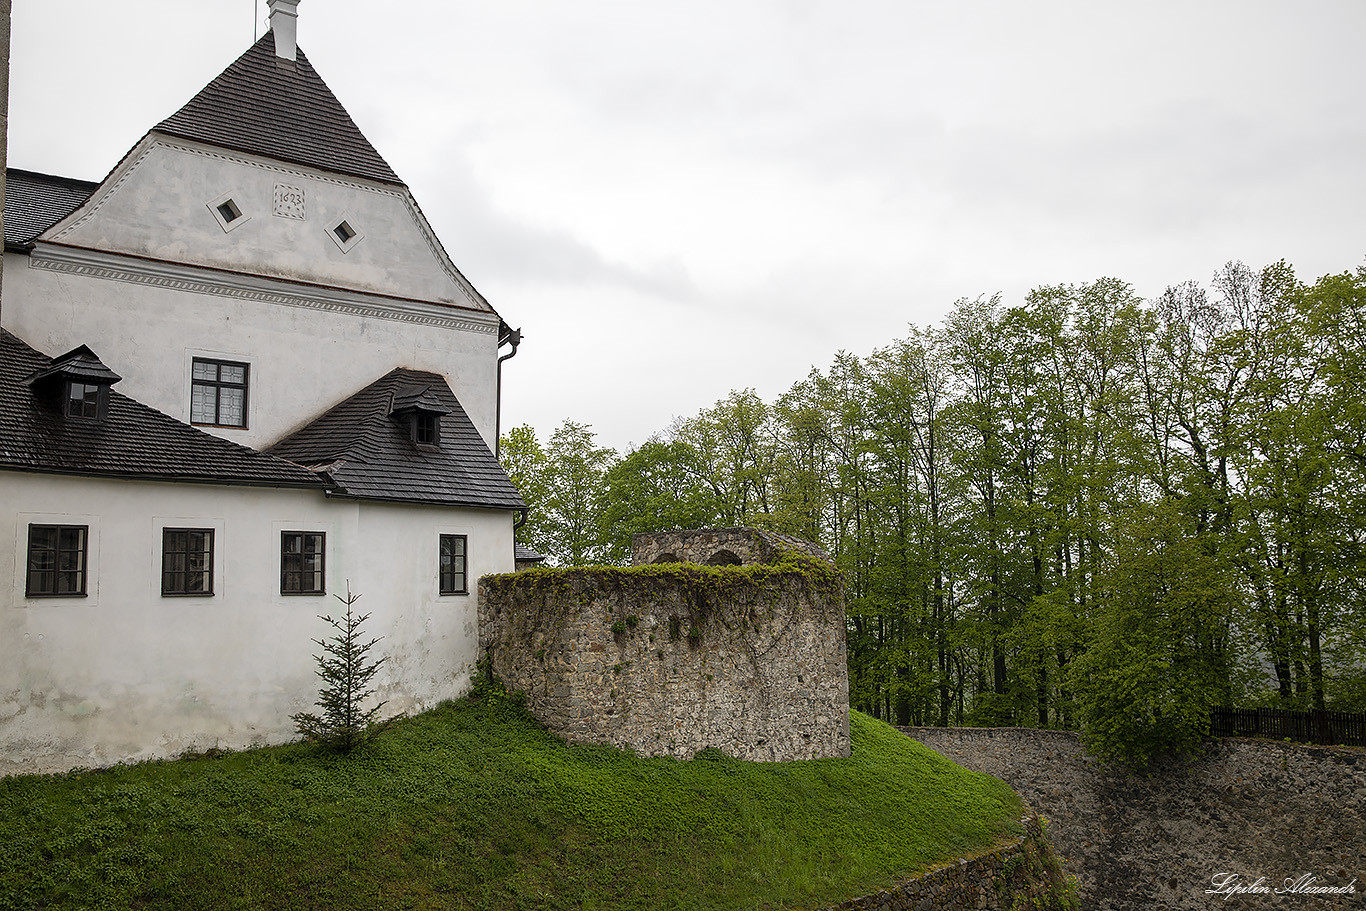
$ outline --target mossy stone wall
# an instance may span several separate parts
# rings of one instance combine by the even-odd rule
[[[799,552],[784,552],[771,564],[715,567],[676,563],[628,567],[542,568],[480,580],[480,642],[492,673],[510,690],[525,693],[529,710],[552,730],[571,740],[631,748],[642,754],[688,758],[710,747],[740,759],[767,761],[845,756],[849,755],[848,694],[842,584],[831,566]]]
[[[1021,821],[1025,834],[1007,843],[934,869],[914,878],[898,882],[888,889],[830,906],[824,911],[1024,911],[1075,911],[1078,905],[1076,879],[1065,875],[1048,839],[1043,819],[1030,811]]]

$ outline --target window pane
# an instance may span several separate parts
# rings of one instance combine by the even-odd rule
[[[246,367],[242,365],[223,364],[219,366],[219,378],[221,382],[239,385],[245,384]]]
[[[227,425],[239,426],[244,424],[244,411],[245,391],[240,389],[223,388],[219,390],[219,423]]]
[[[216,423],[216,390],[212,387],[194,385],[192,388],[191,421],[198,423]]]
[[[30,566],[33,570],[46,572],[56,569],[57,552],[53,549],[35,546],[30,548]]]
[[[199,380],[214,380],[218,379],[218,365],[214,362],[195,359],[192,363],[192,378]]]

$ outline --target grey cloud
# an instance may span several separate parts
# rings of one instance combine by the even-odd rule
[[[674,301],[692,300],[698,292],[683,262],[673,257],[644,265],[629,265],[612,262],[568,231],[530,223],[512,217],[497,209],[462,153],[449,151],[441,160],[440,172],[427,175],[427,185],[413,189],[426,211],[432,213],[433,225],[450,255],[477,287],[481,279],[549,284],[590,285],[596,283],[617,285]]]

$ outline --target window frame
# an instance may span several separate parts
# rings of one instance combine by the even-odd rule
[[[357,220],[349,214],[326,223],[326,231],[328,236],[343,254],[346,254],[364,239],[365,235],[357,225]]]
[[[249,419],[251,363],[242,361],[235,361],[207,356],[191,355],[190,375],[189,423],[195,426],[206,426],[245,430],[249,428]],[[225,389],[242,391],[241,423],[226,423],[222,422],[222,392]],[[213,389],[213,421],[195,420],[195,394],[196,388]],[[243,379],[240,383],[222,380],[223,367],[238,368],[242,370]],[[215,380],[196,377],[196,368],[201,364],[215,366]]]
[[[205,203],[216,222],[225,233],[231,232],[252,219],[237,199],[235,192],[227,192]]]
[[[441,425],[441,416],[435,413],[422,411],[415,411],[411,428],[410,439],[420,447],[439,448],[441,437],[440,429]]]
[[[468,534],[440,533],[438,545],[438,592],[440,596],[469,594],[469,561]],[[459,555],[461,566],[459,573],[461,584],[457,589],[454,585],[455,572],[447,570],[446,561],[448,556],[454,558],[457,554],[448,554],[446,550],[447,541],[460,540],[460,551]],[[452,579],[448,588],[448,577]]]
[[[326,594],[326,532],[316,531],[282,530],[280,534],[280,594],[284,596],[314,596]],[[316,537],[318,541],[316,550],[312,552],[317,557],[317,568],[312,570],[304,570],[304,558],[310,553],[302,549],[304,540],[310,537]],[[319,581],[319,588],[302,588],[305,575],[316,577]],[[292,537],[300,538],[300,550],[293,553],[286,550],[287,542]],[[300,587],[291,589],[287,585],[288,575],[298,574]],[[287,559],[295,556],[300,557],[298,570],[287,568]]]
[[[66,598],[77,597],[84,598],[88,596],[90,535],[89,525],[32,522],[28,524],[28,541],[25,566],[25,598]],[[51,549],[53,553],[53,569],[34,570],[34,529],[56,530],[56,543]],[[80,530],[81,538],[80,546],[74,550],[80,555],[79,570],[60,570],[62,550],[61,543],[62,531]],[[73,572],[77,574],[79,581],[79,589],[75,591],[57,591],[58,575]],[[35,572],[51,576],[52,591],[34,590]],[[64,551],[70,553],[74,549],[68,548]]]
[[[162,531],[162,555],[160,577],[160,592],[162,597],[212,597],[215,593],[215,528],[163,526]],[[179,533],[190,534],[203,534],[206,538],[204,550],[193,550],[189,548],[188,539],[185,551],[173,551],[168,548],[168,536]],[[192,573],[188,567],[188,558],[195,553],[203,553],[207,558],[205,570]],[[179,571],[167,570],[167,557],[173,554],[182,554],[186,559],[186,568]],[[188,590],[187,585],[191,575],[207,576],[207,581],[205,590]],[[168,588],[167,576],[177,574],[183,577],[180,589]]]
[[[108,386],[75,380],[66,380],[64,402],[63,416],[86,419],[99,420],[103,418],[107,408]]]

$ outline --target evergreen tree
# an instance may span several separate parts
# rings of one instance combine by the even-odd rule
[[[323,681],[317,704],[324,714],[299,713],[292,716],[298,732],[309,739],[341,752],[347,752],[369,738],[384,702],[380,702],[367,709],[362,706],[375,695],[375,690],[367,686],[386,659],[371,660],[368,653],[380,638],[363,641],[359,628],[371,614],[355,615],[354,605],[360,596],[351,594],[349,587],[345,597],[333,595],[347,606],[345,615],[335,619],[329,616],[319,616],[338,632],[332,638],[312,640],[323,649],[324,654],[314,656],[318,666],[317,674]]]

